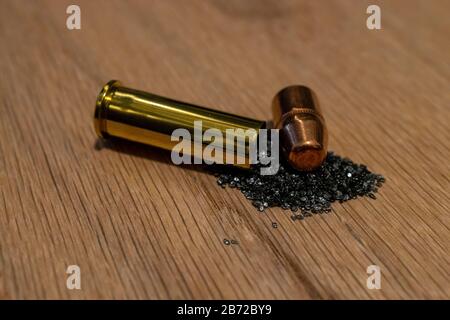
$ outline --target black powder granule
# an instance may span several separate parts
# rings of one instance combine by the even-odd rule
[[[260,212],[269,207],[280,207],[284,209],[289,209],[294,213],[292,220],[300,219],[318,213],[327,213],[331,211],[331,203],[336,201],[343,202],[361,196],[366,196],[375,199],[375,193],[385,180],[383,176],[370,172],[365,165],[356,164],[349,159],[340,157],[329,152],[322,166],[311,172],[298,172],[285,163],[280,164],[279,171],[274,175],[260,175],[260,165],[256,165],[247,171],[218,166],[214,168],[218,184],[223,187],[237,188],[245,195]]]
[[[228,246],[229,245],[237,245],[240,243],[236,240],[232,239],[231,240],[227,239],[223,239],[223,243]]]

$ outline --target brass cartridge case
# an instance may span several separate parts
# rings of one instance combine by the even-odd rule
[[[250,167],[249,143],[257,143],[259,129],[265,127],[265,122],[210,109],[188,103],[178,101],[141,91],[124,87],[117,81],[112,80],[105,85],[97,98],[94,117],[95,130],[99,136],[104,138],[113,137],[118,137],[146,144],[168,150],[172,150],[179,141],[172,141],[171,137],[174,130],[182,128],[188,130],[192,138],[192,145],[200,144],[203,149],[213,141],[204,139],[203,133],[201,139],[195,138],[194,121],[202,121],[202,133],[209,129],[218,129],[222,134],[223,138],[213,144],[223,145],[223,161],[228,164],[225,145],[230,142],[235,144],[245,140],[245,153],[240,161],[245,163],[238,163],[235,151],[232,164],[246,168]],[[227,129],[235,129],[235,136],[231,140],[226,134]],[[244,132],[249,129],[254,129],[256,133],[250,135]],[[194,156],[194,146],[190,153]]]
[[[320,166],[323,162],[327,154],[328,134],[327,128],[319,106],[317,98],[314,92],[307,87],[299,85],[293,85],[283,89],[273,98],[272,109],[274,117],[274,126],[280,130],[280,144],[284,156],[293,167],[301,171],[310,171]]]

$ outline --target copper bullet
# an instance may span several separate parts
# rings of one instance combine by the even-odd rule
[[[294,85],[282,89],[273,99],[272,107],[275,127],[280,130],[280,143],[284,156],[293,167],[302,171],[310,171],[320,166],[323,162],[327,153],[327,147],[328,135],[324,119],[321,113],[316,96],[312,90],[304,86]]]

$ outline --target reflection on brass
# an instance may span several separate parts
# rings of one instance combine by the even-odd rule
[[[187,129],[194,138],[194,121],[202,120],[202,128],[203,132],[208,129],[217,129],[221,131],[225,141],[214,141],[214,143],[222,142],[225,147],[227,140],[225,129],[254,129],[257,134],[242,137],[246,144],[244,157],[245,163],[237,165],[235,159],[232,164],[246,168],[250,166],[248,145],[251,141],[256,143],[258,130],[265,126],[265,122],[214,110],[136,90],[124,87],[117,81],[110,81],[104,86],[97,99],[94,120],[96,132],[101,138],[118,137],[170,150],[179,142],[170,140],[173,131],[180,128]],[[202,145],[202,149],[212,141],[205,141],[202,134],[202,141],[193,141],[193,145],[197,143]],[[233,141],[239,141],[239,132],[236,131],[238,137]],[[224,146],[224,153],[227,152]]]
[[[280,91],[274,98],[272,105],[275,127],[280,129],[280,143],[284,156],[293,167],[299,170],[308,171],[316,168],[321,165],[325,158],[327,153],[327,147],[328,135],[325,123],[321,113],[317,99],[312,90],[304,86],[289,86]]]

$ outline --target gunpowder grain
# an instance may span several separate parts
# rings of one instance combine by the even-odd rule
[[[296,220],[316,214],[329,213],[331,209],[331,204],[336,201],[342,202],[359,197],[366,196],[375,199],[375,193],[385,180],[383,176],[370,172],[365,165],[356,164],[349,159],[340,157],[329,152],[322,166],[311,172],[299,172],[283,162],[275,175],[260,175],[260,165],[255,165],[249,171],[239,170],[228,167],[218,166],[214,168],[218,184],[223,187],[238,188],[252,203],[260,212],[270,207],[278,207],[295,212],[291,219]]]

